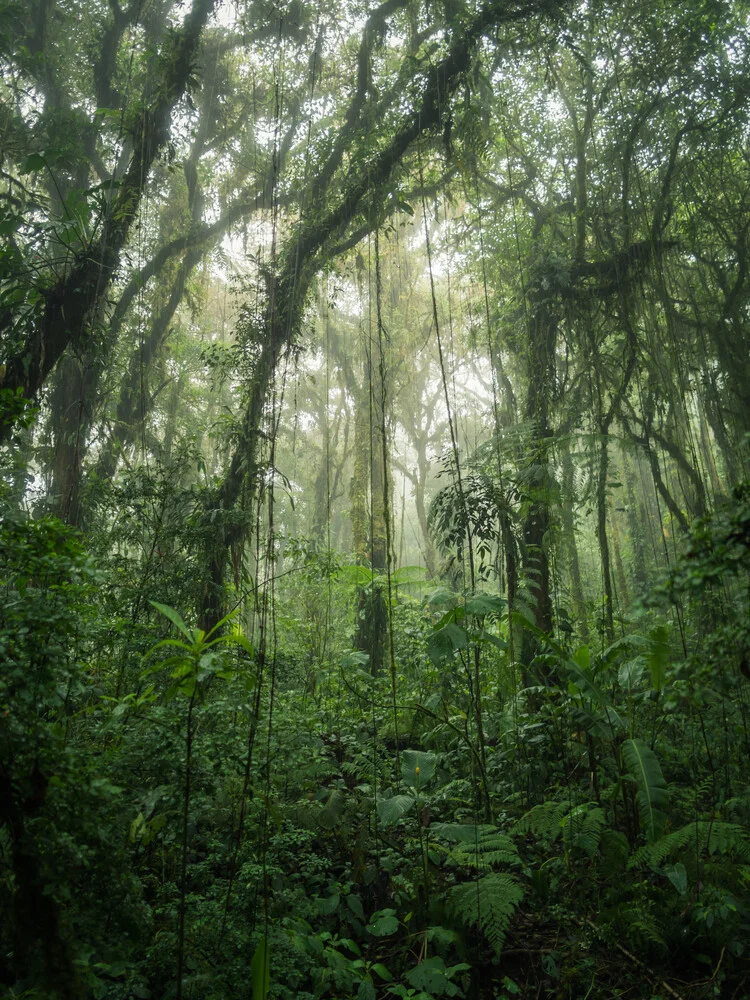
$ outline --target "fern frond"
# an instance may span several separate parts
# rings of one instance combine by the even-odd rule
[[[479,838],[475,843],[462,843],[452,850],[450,856],[460,865],[481,870],[487,870],[498,864],[519,865],[521,861],[516,847],[510,837],[497,831],[493,831]]]
[[[618,922],[622,927],[629,943],[637,948],[655,948],[663,952],[669,950],[661,931],[659,924],[646,907],[635,903],[620,906],[618,914]]]
[[[695,845],[699,854],[706,851],[710,854],[732,855],[742,861],[750,861],[750,836],[742,825],[718,821],[699,821],[690,823],[678,830],[670,833],[653,843],[645,845],[635,852],[628,863],[629,869],[646,866],[657,868],[677,851],[691,844]]]
[[[722,822],[714,822],[710,824],[707,848],[709,854],[732,855],[745,862],[750,861],[750,835],[745,827],[738,824]],[[709,826],[708,822],[704,825]]]
[[[561,821],[566,811],[566,804],[549,800],[533,807],[516,822],[512,829],[512,833],[517,835],[530,833],[539,836],[549,836],[554,840],[560,834],[561,826]]]
[[[599,847],[602,833],[605,823],[605,815],[604,810],[591,801],[575,807],[562,819],[561,823],[566,849],[577,849],[582,851],[589,857],[593,857]]]
[[[467,926],[480,928],[495,952],[496,956],[500,955],[506,932],[514,913],[524,894],[523,890],[515,878],[506,874],[493,873],[485,876],[477,881],[454,886],[449,892],[449,904],[452,911]]]

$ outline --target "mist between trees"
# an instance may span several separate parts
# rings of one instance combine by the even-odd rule
[[[750,997],[748,718],[750,493],[750,10],[746,2],[514,2],[129,0],[0,0],[0,929],[1,995],[18,999],[452,998],[688,999]]]

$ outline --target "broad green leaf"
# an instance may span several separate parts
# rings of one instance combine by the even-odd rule
[[[482,593],[477,593],[466,601],[465,608],[467,613],[481,616],[492,613],[502,613],[507,605],[507,601],[500,596]]]
[[[188,640],[192,644],[195,640],[194,635],[177,612],[172,608],[158,602],[151,600],[148,602],[161,613],[167,617],[182,633]]]
[[[478,638],[481,641],[485,641],[494,646],[500,650],[506,650],[508,646],[506,640],[493,634],[485,629],[480,631]]]
[[[356,564],[347,564],[340,567],[334,575],[336,579],[348,584],[358,586],[367,586],[373,581],[373,574],[372,570],[364,566]]]
[[[370,657],[368,653],[355,650],[344,653],[339,660],[340,666],[345,669],[355,667],[367,667]]]
[[[318,816],[318,821],[324,829],[331,830],[334,828],[341,817],[345,809],[345,800],[342,792],[338,789],[333,789],[330,794],[325,805]]]
[[[265,1000],[270,988],[270,950],[266,936],[263,936],[256,948],[251,964],[251,979],[253,1000]]]
[[[435,773],[438,759],[436,755],[431,753],[411,750],[404,750],[401,755],[401,766],[402,778],[407,785],[419,789],[425,787]]]
[[[404,586],[424,584],[427,578],[427,572],[424,567],[414,566],[402,566],[391,575],[391,582],[397,586]]]
[[[395,915],[396,910],[390,909],[384,909],[375,913],[367,926],[367,930],[376,937],[384,937],[389,936],[398,930],[399,922]]]
[[[368,974],[360,983],[358,988],[357,995],[358,1000],[376,1000],[376,991],[371,977]]]
[[[347,905],[350,911],[357,917],[363,921],[365,917],[360,897],[354,894],[349,894],[346,898]]]
[[[387,799],[382,799],[377,802],[377,810],[379,821],[384,825],[390,825],[396,822],[409,811],[416,801],[412,796],[400,794]]]
[[[427,599],[427,605],[431,607],[442,605],[454,604],[458,602],[459,595],[452,591],[444,587],[437,587]]]
[[[581,645],[576,651],[573,657],[574,661],[582,670],[587,671],[590,669],[591,663],[591,656],[589,647],[585,645]]]
[[[635,781],[638,789],[638,800],[640,820],[648,843],[652,843],[658,839],[663,832],[666,822],[665,810],[668,803],[668,789],[658,760],[653,751],[641,739],[627,739],[623,744],[622,749],[623,759],[628,771]]]
[[[650,632],[651,650],[648,659],[652,687],[657,691],[661,691],[664,685],[667,667],[670,659],[670,650],[668,638],[668,628],[664,625],[659,625]]]
[[[44,157],[38,153],[34,153],[25,157],[18,172],[23,175],[45,169],[47,165]]]
[[[628,691],[632,691],[640,686],[645,667],[645,662],[643,656],[638,656],[620,665],[618,672],[618,682],[622,688]]]
[[[430,658],[436,666],[440,666],[452,658],[456,650],[468,648],[468,638],[466,630],[454,624],[450,623],[428,634],[427,651]]]
[[[443,959],[438,956],[433,956],[425,959],[416,966],[405,973],[405,977],[413,988],[432,994],[442,995],[448,992],[446,988],[449,984],[446,967]]]
[[[678,893],[682,896],[686,894],[688,886],[688,879],[686,869],[683,864],[679,862],[673,865],[669,865],[665,867],[664,871],[667,877]]]
[[[5,235],[9,233],[14,232],[19,228],[23,221],[22,216],[8,216],[0,221],[0,235]]]
[[[251,659],[255,659],[255,649],[251,642],[242,634],[233,633],[221,638],[215,642],[237,646],[243,649]]]
[[[324,915],[329,915],[335,912],[339,907],[341,899],[340,895],[337,893],[325,898],[317,898],[315,901],[317,905],[319,912]]]

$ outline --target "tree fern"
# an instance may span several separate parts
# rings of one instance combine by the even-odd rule
[[[481,929],[498,957],[499,957],[507,930],[514,913],[524,894],[523,890],[515,878],[506,874],[493,873],[485,876],[476,882],[466,883],[453,887],[449,894],[449,906],[453,913],[460,918],[465,925]]]
[[[652,750],[641,739],[630,739],[625,741],[622,747],[623,760],[630,774],[635,780],[638,790],[638,802],[641,825],[648,843],[656,842],[663,832],[666,821],[666,809],[668,802],[668,790],[658,759]]]

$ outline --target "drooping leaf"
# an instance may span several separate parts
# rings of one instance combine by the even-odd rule
[[[436,666],[440,666],[451,659],[457,650],[468,648],[468,638],[466,630],[455,624],[449,623],[429,634],[427,642],[427,651],[430,658]]]
[[[483,593],[477,593],[466,601],[465,609],[468,614],[480,615],[484,615],[492,613],[502,613],[505,609],[507,605],[507,600],[499,596]]]
[[[686,868],[681,862],[667,866],[664,871],[667,877],[678,893],[682,896],[686,894],[688,886],[688,878]]]
[[[264,934],[257,946],[251,962],[251,979],[253,1000],[266,1000],[270,987],[270,952],[267,938]]]
[[[668,789],[658,760],[652,749],[639,738],[626,740],[623,744],[622,749],[623,760],[629,773],[635,780],[638,790],[638,802],[641,825],[648,843],[656,842],[663,832],[666,822],[666,809],[668,802]]]
[[[657,691],[661,691],[664,685],[666,672],[670,657],[670,650],[668,638],[668,628],[664,625],[659,625],[650,632],[651,648],[648,658],[652,687]]]
[[[345,810],[345,800],[342,792],[338,789],[333,789],[330,794],[323,808],[318,815],[318,821],[323,828],[327,830],[331,830],[335,827]]]
[[[630,692],[639,687],[642,679],[645,667],[645,662],[643,656],[638,656],[620,665],[618,672],[618,682],[622,688]]]
[[[480,641],[488,642],[489,644],[502,651],[506,650],[508,647],[506,640],[493,634],[486,629],[482,629],[478,636]]]
[[[451,605],[457,603],[459,595],[445,587],[439,587],[431,593],[427,599],[427,605],[431,607],[442,605]]]
[[[319,912],[324,915],[329,915],[337,911],[341,900],[340,894],[334,892],[334,894],[325,898],[320,897],[315,900]]]
[[[412,796],[400,794],[386,799],[382,799],[378,801],[377,806],[378,819],[384,825],[390,825],[396,822],[409,811],[416,801]]]
[[[576,651],[573,657],[575,663],[584,671],[588,671],[591,666],[591,655],[589,647],[586,645],[581,645]]]
[[[170,620],[182,633],[186,637],[190,643],[194,643],[194,636],[192,632],[187,626],[179,614],[174,609],[158,602],[151,600],[148,602]]]

